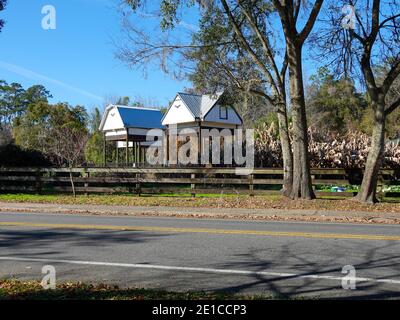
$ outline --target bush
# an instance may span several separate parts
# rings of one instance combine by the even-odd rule
[[[49,166],[51,165],[50,161],[41,153],[37,151],[28,150],[24,150],[17,146],[13,144],[8,144],[8,145],[0,147],[0,167],[29,167]]]

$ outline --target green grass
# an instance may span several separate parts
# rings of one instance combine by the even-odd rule
[[[23,193],[10,193],[6,194],[0,194],[0,200],[9,200],[32,201],[36,201],[40,199],[44,201],[50,201],[62,198],[68,197],[72,197],[72,194],[55,193],[45,194]],[[88,196],[80,194],[78,194],[76,198],[80,199],[81,198],[87,199],[89,197],[94,197],[99,198],[101,197],[110,199],[115,198],[127,197],[162,198],[166,197],[169,198],[184,197],[182,198],[192,197],[192,194],[188,193],[170,193],[148,194],[142,194],[139,196],[135,194],[125,193],[103,194],[97,194],[93,193]],[[249,195],[227,194],[196,194],[196,197],[201,198],[218,198],[222,197],[226,198],[230,198],[239,196],[244,197]],[[266,197],[277,198],[281,197],[278,195],[266,195]]]
[[[0,199],[3,201],[9,201],[30,202],[39,202],[37,201],[50,202],[55,201],[60,197],[57,195],[46,195],[30,194],[26,194],[19,193],[15,194],[2,194],[0,195]]]
[[[65,283],[57,285],[56,289],[52,290],[44,290],[38,281],[21,281],[12,279],[10,280],[0,280],[0,300],[94,300],[228,300],[236,299],[245,300],[262,300],[276,298],[277,297],[258,295],[237,295],[220,292],[175,292],[137,288],[121,289],[116,286],[111,286],[103,284],[96,285],[77,283]],[[278,297],[282,299],[286,297]]]
[[[123,193],[117,194],[92,194],[86,195],[78,194],[75,198],[70,194],[38,194],[16,193],[11,193],[7,194],[0,194],[0,201],[11,202],[53,203],[64,204],[88,204],[111,205],[158,205],[158,203],[171,203],[180,204],[175,200],[178,198],[183,201],[192,203],[193,205],[205,203],[209,200],[217,201],[221,199],[228,201],[235,201],[238,199],[248,199],[250,195],[240,194],[198,194],[194,197],[190,194],[181,194],[142,194],[140,195]],[[259,196],[266,200],[277,200],[282,197],[279,195],[265,195]]]
[[[240,195],[233,194],[200,194],[193,198],[190,194],[186,195],[178,194],[149,195],[117,194],[100,194],[78,195],[74,197],[70,194],[26,194],[22,193],[8,194],[0,194],[0,201],[14,203],[46,203],[60,205],[98,205],[121,206],[136,206],[153,207],[157,206],[176,207],[209,208],[235,208],[258,209],[279,209],[288,210],[292,209],[315,210],[363,211],[380,212],[400,212],[400,198],[385,198],[384,201],[374,205],[363,204],[344,198],[343,193],[337,192],[312,201],[302,200],[292,201],[279,195],[257,195],[253,197],[244,194]]]
[[[393,185],[391,186],[384,186],[384,191],[387,192],[391,192],[400,193],[400,185]]]

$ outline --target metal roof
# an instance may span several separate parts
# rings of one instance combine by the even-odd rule
[[[129,128],[157,128],[161,129],[165,127],[161,124],[161,120],[163,116],[161,111],[157,109],[152,109],[132,107],[122,106],[116,106],[117,109],[120,115],[124,125],[124,127]]]
[[[102,130],[109,113],[112,109],[117,110],[122,120],[124,128],[129,128],[160,129],[166,128],[161,124],[161,120],[163,116],[162,112],[158,109],[151,109],[147,108],[133,107],[117,105],[109,105],[106,109],[101,122],[99,130]]]
[[[194,117],[203,118],[213,106],[217,103],[221,96],[222,96],[223,92],[217,92],[219,93],[212,94],[200,95],[185,93],[178,93],[182,100],[192,113]]]

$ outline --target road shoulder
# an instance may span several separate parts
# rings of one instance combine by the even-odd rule
[[[78,204],[70,205],[31,203],[18,203],[0,202],[0,212],[50,213],[65,214],[95,215],[114,216],[139,216],[160,217],[222,219],[262,221],[293,221],[316,222],[356,223],[373,224],[400,224],[400,213],[366,212],[348,211],[303,210],[299,209],[254,209],[232,208],[207,208],[154,206],[150,207],[138,206],[84,205]]]

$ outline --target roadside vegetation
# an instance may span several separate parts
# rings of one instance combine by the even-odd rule
[[[238,295],[215,292],[176,292],[136,288],[120,289],[119,287],[102,284],[95,285],[91,284],[75,283],[64,283],[57,285],[56,290],[44,290],[39,281],[23,281],[11,279],[12,280],[0,280],[0,300],[237,300],[260,300],[278,298],[282,299],[284,297],[274,297],[258,295]]]
[[[156,206],[179,207],[210,208],[239,208],[258,209],[311,210],[344,211],[360,212],[364,211],[373,212],[377,212],[400,213],[400,203],[399,198],[385,198],[384,201],[377,204],[364,204],[345,199],[338,191],[337,196],[324,197],[310,201],[300,200],[292,201],[280,195],[260,195],[252,197],[245,195],[236,195],[200,194],[193,197],[189,194],[140,195],[142,196],[127,194],[101,195],[92,194],[88,195],[78,195],[74,197],[68,194],[61,195],[15,194],[0,194],[0,202],[21,203],[37,203],[83,205],[135,206],[153,207]]]
[[[327,168],[364,169],[362,182],[354,199],[365,204],[379,201],[379,168],[399,169],[400,163],[400,53],[399,39],[400,19],[398,0],[387,2],[377,0],[352,3],[356,27],[340,23],[349,17],[344,15],[343,8],[349,5],[347,1],[316,0],[308,2],[289,0],[283,6],[279,0],[240,1],[236,4],[226,0],[214,1],[166,0],[150,6],[159,15],[152,33],[144,32],[142,23],[150,4],[142,0],[123,0],[120,7],[122,31],[120,41],[115,41],[117,58],[131,67],[142,69],[145,73],[156,64],[167,75],[179,80],[188,80],[192,86],[185,91],[199,94],[223,91],[224,96],[220,103],[235,106],[242,116],[245,128],[255,128],[255,166],[283,168],[282,194],[289,199],[313,200],[316,196],[312,184],[311,168]],[[101,107],[93,109],[90,115],[84,106],[73,106],[66,102],[51,102],[52,95],[45,86],[38,84],[27,88],[5,79],[0,79],[0,166],[8,167],[33,166],[99,166],[110,160],[116,162],[118,154],[98,130],[101,117]],[[198,15],[197,27],[181,38],[181,18],[187,15],[187,9]],[[123,96],[107,99],[106,103],[145,107],[149,104]],[[309,61],[314,61],[313,75],[302,74]],[[0,0],[0,12],[6,7],[7,0]],[[102,152],[104,144],[110,158],[104,159]],[[8,25],[0,18],[0,30]]]

